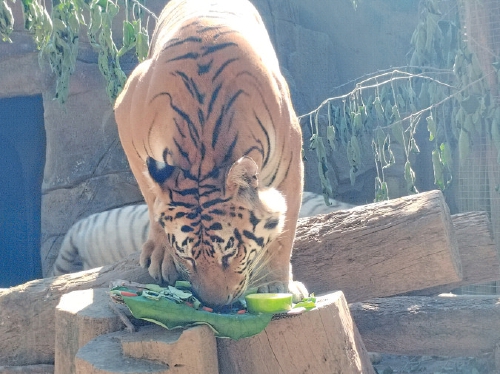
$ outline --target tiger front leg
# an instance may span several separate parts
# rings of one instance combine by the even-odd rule
[[[151,225],[149,238],[142,247],[140,258],[140,264],[143,268],[147,268],[151,276],[159,283],[166,283],[170,285],[174,285],[175,281],[179,279],[179,275],[176,268],[171,254],[172,251],[166,239],[163,229],[156,223]]]

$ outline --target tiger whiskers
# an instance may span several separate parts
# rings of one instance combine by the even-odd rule
[[[249,283],[248,288],[259,286],[259,283],[269,275],[269,271],[267,267],[271,259],[272,255],[265,250],[261,250],[260,252],[249,267],[250,275]]]

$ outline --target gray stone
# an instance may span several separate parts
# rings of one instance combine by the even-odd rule
[[[16,22],[11,44],[0,42],[0,97],[42,94],[47,145],[45,169],[42,187],[42,232],[41,255],[44,274],[50,268],[64,234],[75,221],[96,212],[140,201],[141,196],[131,175],[119,142],[111,104],[106,96],[104,80],[96,64],[97,58],[83,33],[80,39],[80,51],[76,68],[70,83],[70,95],[64,108],[54,100],[55,77],[44,60],[40,68],[37,51],[30,35],[22,29],[21,3],[8,3],[13,9]],[[361,3],[355,12],[350,1],[318,0],[314,2],[299,0],[253,0],[265,22],[290,88],[295,108],[298,114],[304,114],[314,109],[325,99],[352,89],[349,84],[339,89],[334,88],[368,73],[404,64],[410,38],[417,21],[417,6],[407,1],[375,0]],[[373,164],[367,155],[366,168],[360,176],[355,187],[350,186],[346,159],[341,150],[329,156],[333,161],[330,168],[340,199],[352,202],[364,202],[373,200]],[[306,190],[321,192],[314,153],[308,151],[310,134],[307,124],[303,126],[306,155]],[[165,1],[152,0],[146,5],[158,14]],[[135,63],[131,53],[122,61],[125,70],[130,71]],[[121,42],[120,27],[115,26],[114,33],[117,43]]]

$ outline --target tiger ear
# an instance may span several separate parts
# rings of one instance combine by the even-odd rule
[[[171,176],[175,169],[175,167],[163,162],[158,161],[148,156],[146,163],[149,174],[154,181],[160,185],[161,185]]]
[[[227,188],[230,193],[235,193],[240,190],[244,190],[255,189],[258,187],[258,167],[254,160],[249,157],[245,156],[236,161],[231,167],[228,173],[226,180],[226,184]]]

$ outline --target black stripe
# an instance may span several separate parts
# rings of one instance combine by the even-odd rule
[[[236,144],[237,144],[238,140],[238,134],[236,134],[233,141],[229,147],[224,157],[223,162],[224,163],[228,162],[231,158]]]
[[[195,31],[199,34],[202,34],[212,30],[218,30],[219,28],[219,26],[207,26],[205,27],[199,28],[199,29]]]
[[[238,46],[236,43],[232,42],[228,42],[224,43],[205,47],[202,48],[206,51],[202,54],[202,56],[206,56],[207,55],[221,50],[232,46]]]
[[[172,109],[186,121],[189,130],[190,136],[193,142],[196,146],[200,138],[198,131],[196,127],[191,119],[188,114],[178,107],[173,104],[171,99],[171,101],[170,105]]]
[[[202,182],[206,180],[207,179],[216,179],[219,177],[220,173],[220,168],[216,166],[210,172],[203,177],[201,178],[200,182]]]
[[[178,151],[182,156],[183,157],[190,163],[189,156],[188,152],[184,150],[180,144],[179,144],[175,138],[174,139],[174,143],[176,146]]]
[[[275,218],[271,218],[267,220],[264,226],[264,228],[268,230],[272,230],[276,228],[278,226],[279,222],[279,220]]]
[[[255,112],[254,113],[255,117],[261,129],[265,136],[267,143],[267,154],[263,162],[263,167],[265,167],[267,165],[271,151],[271,145],[268,131],[267,130],[264,126],[259,118]]]
[[[196,84],[193,79],[188,77],[184,72],[180,71],[176,71],[176,73],[171,75],[177,75],[181,77],[186,88],[187,88],[191,95],[193,97],[201,104],[203,104],[205,95],[200,92]]]
[[[292,163],[293,155],[292,157],[291,155],[290,160],[285,173],[284,179],[286,179],[290,170],[290,168]]]
[[[227,113],[236,100],[241,94],[245,93],[244,91],[240,89],[233,95],[227,103],[226,106],[225,110]]]
[[[272,185],[274,182],[280,169],[281,162],[283,159],[283,150],[285,146],[285,143],[283,143],[282,149],[280,155],[281,155],[279,163],[276,169],[274,174],[269,183],[269,185]],[[283,178],[284,180],[288,174],[291,164],[293,157],[290,157],[290,160],[286,170],[285,175]]]
[[[200,76],[205,74],[209,72],[211,68],[213,62],[213,58],[209,63],[205,64],[202,64],[198,63],[198,75]]]
[[[180,60],[191,59],[195,60],[199,58],[199,54],[195,52],[190,52],[183,55],[175,57],[171,59],[167,60],[167,62],[178,61]]]
[[[205,191],[199,195],[201,196],[199,197],[207,197],[215,193],[220,191],[221,190],[217,187],[215,187],[208,190],[209,191]],[[206,188],[208,188],[207,186]]]
[[[244,156],[248,156],[251,152],[255,150],[255,151],[259,152],[262,156],[263,158],[264,156],[264,152],[261,147],[260,149],[258,146],[254,146],[252,147],[247,149],[243,154]]]
[[[185,43],[191,42],[200,43],[203,41],[201,37],[191,36],[181,40],[176,39],[176,41],[175,42],[168,45],[161,51],[163,51],[167,50],[167,49],[181,45]]]
[[[217,231],[222,230],[222,226],[221,223],[217,222],[215,223],[214,223],[206,230],[210,230]]]
[[[237,241],[239,246],[242,242],[242,237],[238,229],[235,228],[234,231],[234,235]],[[245,249],[246,251],[246,248]]]
[[[212,200],[204,203],[204,204],[201,205],[202,209],[207,209],[214,205],[222,203],[224,203],[230,200],[230,198],[224,199],[217,198],[217,199]]]
[[[253,212],[254,211],[250,211],[250,215],[249,220],[253,227],[253,231],[255,231],[256,227],[260,222],[261,220],[256,217]]]
[[[212,145],[211,143],[212,149],[215,149],[220,132],[221,126],[222,126],[222,122],[225,110],[224,109],[224,105],[221,109],[220,115],[219,116],[216,121],[213,131],[212,138]]]
[[[237,61],[239,59],[237,58],[227,60],[224,64],[221,65],[214,75],[212,79],[212,83],[213,81],[214,83],[217,78],[227,66],[233,62]]]
[[[203,104],[204,102],[205,94],[202,94],[199,90],[196,84],[192,78],[190,78],[190,81],[193,88],[196,94],[196,98],[199,104]]]
[[[262,247],[264,244],[264,239],[261,237],[256,237],[252,232],[245,230],[244,229],[243,234],[244,236],[251,240],[252,240]]]
[[[222,86],[222,83],[215,88],[211,96],[211,97],[208,108],[208,112],[206,118],[208,119],[212,111],[214,103],[218,96],[220,90]]]
[[[189,116],[189,115],[173,104],[173,100],[171,94],[167,92],[160,92],[153,96],[154,97],[150,100],[150,104],[151,103],[159,97],[163,96],[167,96],[170,100],[170,104],[171,108],[185,120],[188,125],[188,129],[192,140],[196,147],[199,139],[199,134],[194,124],[191,120]],[[175,124],[179,127],[179,125]]]
[[[179,201],[171,201],[169,205],[173,207],[184,207],[190,209],[194,208],[196,206],[193,204],[187,203]]]
[[[186,138],[185,134],[183,132],[181,127],[178,122],[176,118],[173,119],[177,130],[182,137],[185,138]]]
[[[61,259],[65,261],[70,263],[73,262],[78,253],[78,248],[75,244],[74,241],[74,237],[72,234],[69,238],[69,251],[65,250],[66,251],[61,251],[60,256]],[[65,268],[59,270],[63,270],[67,273],[70,269],[63,269]],[[67,264],[70,265],[72,264]]]
[[[204,127],[205,121],[204,115],[202,110],[199,107],[198,112],[198,119],[201,127]]]
[[[202,142],[200,151],[201,157],[202,162],[205,158],[206,152],[205,144],[203,143]],[[201,166],[200,167],[201,169]]]
[[[174,190],[174,192],[182,196],[193,195],[197,196],[198,194],[198,188],[192,188],[190,189],[178,190]]]
[[[212,214],[220,216],[225,216],[226,214],[227,213],[223,210],[219,209],[214,209],[208,212],[211,214]]]
[[[184,178],[197,182],[199,181],[198,177],[192,174],[191,173],[189,170],[182,170]]]
[[[174,75],[174,73],[171,74],[175,76],[176,75],[180,76],[185,86],[193,97],[195,96],[190,84],[190,80],[187,75],[183,72],[180,71],[176,71]]]

